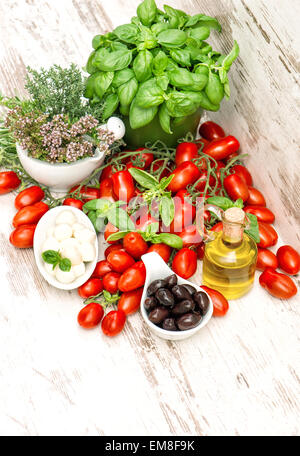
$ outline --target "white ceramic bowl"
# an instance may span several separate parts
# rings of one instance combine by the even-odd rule
[[[95,258],[93,262],[85,263],[86,269],[85,274],[81,276],[71,283],[67,284],[64,284],[60,282],[53,276],[46,271],[44,262],[42,258],[42,246],[47,236],[47,230],[51,227],[55,225],[55,220],[60,213],[66,211],[71,211],[76,217],[79,223],[84,225],[91,230],[95,232],[95,230],[89,218],[80,210],[76,208],[68,206],[61,206],[49,210],[40,220],[37,225],[34,236],[34,245],[33,245],[36,264],[40,272],[46,281],[51,285],[59,289],[66,290],[72,290],[78,288],[90,278],[95,268],[98,258],[98,240],[96,235],[95,244]]]
[[[79,160],[72,163],[57,163],[53,164],[30,157],[28,155],[27,151],[23,150],[18,143],[16,146],[19,159],[26,172],[36,181],[41,184],[48,187],[51,191],[61,193],[66,193],[69,189],[78,184],[85,179],[97,168],[103,163],[105,157],[105,153],[101,152],[97,148],[94,156]]]
[[[197,290],[206,293],[209,299],[209,307],[207,312],[199,324],[194,328],[183,331],[170,331],[162,329],[151,322],[148,317],[148,314],[144,306],[145,299],[147,298],[147,290],[149,286],[154,280],[163,279],[175,273],[167,266],[167,265],[161,257],[156,252],[152,252],[142,256],[142,260],[145,264],[147,275],[141,302],[141,313],[145,322],[153,333],[159,337],[168,340],[181,340],[186,339],[194,335],[206,325],[212,317],[213,311],[213,305],[210,297],[205,291],[195,284],[184,279],[177,275],[178,283],[179,285],[184,284],[189,284],[196,288]]]

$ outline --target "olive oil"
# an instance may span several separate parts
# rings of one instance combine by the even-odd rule
[[[223,231],[215,234],[214,239],[206,244],[203,262],[203,284],[220,292],[228,299],[236,299],[247,293],[251,288],[253,284],[257,258],[257,247],[254,240],[244,233],[244,228],[245,212],[238,208],[231,208],[224,212],[223,219]]]

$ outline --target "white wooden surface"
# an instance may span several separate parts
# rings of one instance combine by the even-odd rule
[[[124,332],[116,338],[108,339],[97,329],[87,332],[77,326],[76,317],[83,304],[76,292],[60,292],[47,285],[37,271],[32,250],[15,250],[8,242],[14,210],[13,195],[1,196],[0,249],[0,435],[36,436],[53,435],[299,435],[299,297],[286,301],[273,299],[256,283],[254,289],[246,298],[231,303],[230,311],[225,318],[212,320],[200,334],[189,340],[178,343],[168,343],[152,336],[144,325],[139,314],[130,317]],[[263,191],[277,216],[276,228],[280,231],[284,243],[295,243],[299,234],[299,162],[298,158],[299,130],[297,55],[298,42],[299,2],[294,0],[285,5],[274,1],[246,1],[232,0],[214,1],[170,0],[171,6],[218,16],[224,27],[224,34],[215,37],[215,44],[228,50],[233,38],[237,39],[241,47],[241,57],[232,74],[232,98],[214,117],[241,140],[243,152],[250,152],[248,163],[255,177],[255,185]],[[95,1],[89,0],[2,0],[0,7],[0,91],[10,94],[22,90],[26,64],[35,67],[72,62],[84,64],[91,47],[90,43],[94,34],[107,31],[116,25],[126,22],[134,14],[138,1],[110,0]],[[194,281],[201,283],[201,266]]]

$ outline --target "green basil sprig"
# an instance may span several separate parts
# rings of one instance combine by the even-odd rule
[[[109,222],[121,231],[126,230],[134,230],[135,226],[133,222],[130,218],[125,210],[121,206],[127,203],[120,201],[113,203],[110,201],[103,198],[99,199],[95,199],[88,202],[83,206],[83,211],[88,214],[88,216],[92,222],[95,229],[98,233],[102,231],[105,225]]]
[[[47,263],[53,265],[53,271],[57,265],[58,265],[61,270],[65,272],[69,272],[71,269],[71,261],[67,258],[62,258],[61,254],[57,251],[52,250],[48,250],[44,252],[43,251],[42,256],[43,260]]]

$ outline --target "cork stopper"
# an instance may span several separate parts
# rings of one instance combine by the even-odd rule
[[[224,212],[223,223],[223,237],[225,241],[232,242],[238,242],[242,240],[244,228],[245,214],[243,210],[237,207],[233,207],[228,209]]]

